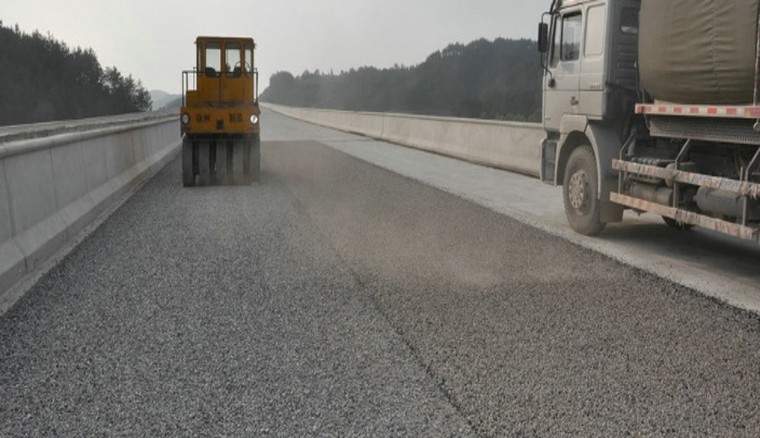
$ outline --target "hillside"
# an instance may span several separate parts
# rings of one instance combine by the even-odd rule
[[[539,121],[541,109],[541,71],[540,60],[535,41],[498,39],[491,41],[481,39],[466,45],[454,44],[432,54],[421,64],[411,67],[396,66],[388,69],[365,67],[338,74],[314,72],[305,72],[297,77],[288,72],[278,72],[271,77],[269,86],[261,96],[263,101],[279,104],[347,110],[398,112],[433,115],[522,121]]]
[[[151,97],[139,82],[131,77],[122,75],[115,67],[102,68],[93,50],[79,48],[71,49],[65,44],[48,35],[44,36],[37,32],[26,34],[17,27],[5,27],[0,21],[0,108],[0,125],[9,125],[110,115],[151,110]]]
[[[158,109],[167,110],[178,110],[181,108],[182,104],[182,96],[176,96],[171,100],[167,102],[161,107]]]
[[[181,104],[181,96],[176,94],[171,94],[167,92],[160,90],[151,90],[150,94],[154,110],[158,110],[171,109],[179,108]]]

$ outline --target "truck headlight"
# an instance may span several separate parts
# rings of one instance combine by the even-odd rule
[[[185,114],[187,113],[183,114],[182,113],[181,120],[182,124],[186,125],[190,123],[190,118],[189,114]]]
[[[250,123],[253,125],[257,124],[259,120],[258,116],[256,115],[251,115],[250,118]]]

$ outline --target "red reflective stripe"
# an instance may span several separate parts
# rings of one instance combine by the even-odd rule
[[[732,107],[734,106],[693,106],[637,104],[635,108],[637,114],[643,114],[682,115],[686,114],[694,116],[740,117],[760,119],[760,106]]]

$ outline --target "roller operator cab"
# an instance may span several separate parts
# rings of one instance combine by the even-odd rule
[[[624,209],[661,215],[667,224],[681,231],[697,226],[757,242],[760,233],[760,60],[758,0],[734,0],[727,2],[680,0],[553,0],[539,25],[538,42],[544,68],[543,91],[543,126],[546,133],[541,145],[540,174],[545,183],[562,186],[564,207],[568,222],[575,231],[591,236],[600,233],[607,223],[622,221]]]
[[[196,39],[196,66],[194,70],[182,72],[183,98],[180,116],[182,140],[182,177],[184,186],[216,184],[247,184],[260,179],[260,110],[258,100],[258,75],[254,61],[255,41],[250,38],[222,37],[202,37]]]

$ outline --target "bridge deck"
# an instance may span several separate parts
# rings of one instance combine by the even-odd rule
[[[760,387],[758,318],[486,208],[336,151],[337,146],[369,154],[388,165],[398,156],[377,150],[378,143],[267,114],[263,157],[264,183],[246,187],[181,188],[178,160],[150,182],[44,278],[0,320],[0,435],[129,433],[139,435],[179,434],[252,435],[511,435],[516,433],[617,435],[624,431],[653,435],[671,430],[686,434],[760,433]],[[456,174],[437,157],[425,154],[425,162],[396,159],[397,164],[449,183],[476,185],[465,162]],[[606,238],[615,246],[637,238],[632,228],[646,227],[643,239],[669,246],[682,242],[665,227],[645,224],[611,229]],[[697,241],[755,256],[754,250],[697,233]],[[535,187],[553,194],[557,191],[520,176],[508,187]],[[534,201],[549,219],[556,215],[546,199]],[[483,178],[513,178],[500,172],[478,169]],[[515,201],[516,216],[525,206]]]

